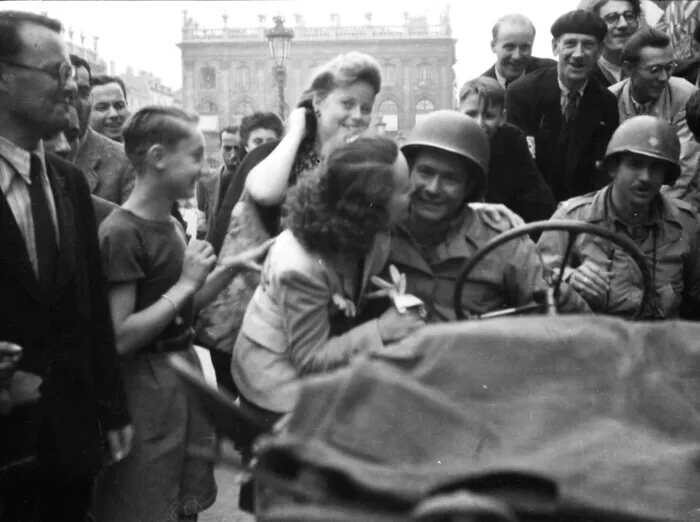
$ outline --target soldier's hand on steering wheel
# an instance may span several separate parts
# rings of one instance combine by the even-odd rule
[[[610,273],[593,261],[588,259],[575,270],[571,276],[569,281],[573,288],[585,299],[592,305],[604,305],[610,286]]]

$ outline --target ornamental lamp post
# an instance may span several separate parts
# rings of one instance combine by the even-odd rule
[[[384,117],[383,113],[379,112],[377,118],[375,125],[377,132],[378,135],[383,136],[386,134],[386,127],[387,125],[385,121],[384,123]]]
[[[290,54],[291,42],[294,37],[294,31],[285,27],[284,24],[285,19],[281,16],[277,16],[273,18],[275,25],[273,28],[265,31],[265,35],[269,42],[270,53],[276,65],[275,72],[275,78],[278,84],[279,111],[281,119],[284,120],[285,116],[284,104],[284,90],[286,79],[286,70],[284,65]]]

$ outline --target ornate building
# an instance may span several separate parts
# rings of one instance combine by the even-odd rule
[[[90,66],[91,71],[93,75],[114,74],[115,63],[111,61],[109,70],[106,62],[98,53],[98,43],[99,37],[95,36],[92,38],[93,42],[93,48],[91,49],[85,46],[85,35],[82,31],[79,36],[80,44],[74,41],[75,33],[73,28],[68,28],[66,36],[66,42],[69,53],[80,57],[87,61]]]
[[[386,133],[395,136],[407,132],[421,116],[435,109],[454,108],[454,85],[455,41],[451,35],[449,12],[444,11],[437,24],[430,25],[427,16],[413,17],[405,12],[402,26],[374,26],[371,13],[365,13],[365,24],[360,26],[343,26],[337,14],[331,14],[331,26],[307,28],[301,15],[295,15],[294,24],[289,24],[295,33],[289,58],[285,64],[287,71],[285,115],[298,100],[309,81],[314,69],[338,54],[352,50],[369,53],[380,61],[383,71],[383,87],[375,102],[375,118],[382,122]],[[277,85],[274,74],[275,68],[265,36],[265,29],[272,25],[264,16],[258,16],[259,26],[247,28],[228,28],[227,17],[223,16],[223,28],[209,29],[200,27],[185,11],[180,45],[183,69],[183,108],[198,111],[201,117],[201,126],[208,138],[208,153],[213,163],[218,161],[218,131],[225,126],[238,123],[243,116],[256,110],[278,111]]]

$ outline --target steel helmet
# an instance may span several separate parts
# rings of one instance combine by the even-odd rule
[[[445,110],[438,110],[428,114],[415,125],[402,147],[402,151],[410,162],[421,148],[429,147],[450,152],[460,156],[468,160],[478,174],[479,178],[472,200],[480,199],[485,194],[490,152],[490,147],[488,137],[478,123],[470,117],[455,111]]]
[[[640,115],[627,120],[621,124],[610,139],[605,156],[606,164],[609,158],[621,153],[628,152],[663,160],[669,164],[664,183],[668,185],[674,185],[680,174],[680,141],[673,127],[663,119],[647,115]]]

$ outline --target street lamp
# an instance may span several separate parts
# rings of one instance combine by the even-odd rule
[[[377,118],[375,125],[378,135],[383,136],[385,135],[386,131],[386,127],[387,125],[385,121],[384,123],[384,117],[382,112],[379,112]]]
[[[273,18],[275,25],[273,28],[265,31],[265,35],[269,42],[270,54],[276,64],[275,73],[275,78],[278,84],[279,111],[281,119],[284,120],[285,116],[284,112],[284,89],[286,78],[286,71],[284,64],[289,57],[291,42],[294,37],[294,30],[285,28],[284,23],[285,19],[281,16],[277,16]]]

